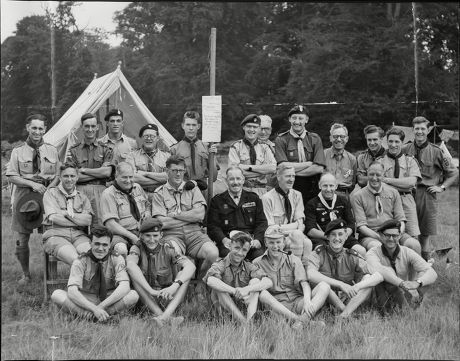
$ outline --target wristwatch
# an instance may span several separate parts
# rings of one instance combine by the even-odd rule
[[[416,279],[416,281],[419,285],[419,287],[422,287],[423,286],[423,282],[419,279]]]
[[[443,184],[439,187],[442,188],[443,191],[447,190],[446,189],[445,185]]]
[[[180,280],[175,280],[174,283],[178,283],[180,287],[181,285],[182,287],[183,282]]]

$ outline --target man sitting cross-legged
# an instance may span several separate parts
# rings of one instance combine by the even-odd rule
[[[272,286],[272,282],[263,271],[253,264],[245,260],[245,258],[250,249],[252,238],[247,234],[243,232],[236,232],[231,238],[229,254],[224,258],[214,263],[208,271],[206,275],[203,279],[212,289],[211,296],[214,302],[218,302],[222,307],[232,313],[232,316],[242,323],[250,321],[257,310],[258,299],[260,291],[264,290]],[[244,307],[244,303],[247,308],[247,315],[245,318],[240,309]]]
[[[139,294],[141,300],[149,310],[155,314],[154,320],[162,327],[166,321],[177,324],[183,322],[183,317],[173,317],[172,315],[183,300],[186,294],[189,283],[196,269],[195,265],[186,257],[177,253],[169,241],[162,241],[162,223],[158,219],[148,218],[142,222],[140,229],[140,236],[141,242],[139,246],[133,245],[127,258],[127,269],[134,287]],[[159,307],[162,299],[168,304],[164,311]]]
[[[298,257],[283,252],[284,244],[284,235],[279,226],[270,226],[265,233],[265,241],[267,249],[263,255],[255,259],[253,263],[266,272],[272,281],[273,285],[267,290],[260,292],[259,301],[275,312],[294,322],[292,327],[296,329],[301,328],[305,322],[314,322],[310,320],[324,304],[329,294],[330,286],[324,282],[320,282],[312,291],[307,280],[306,273],[301,261]]]
[[[95,226],[92,230],[91,250],[84,254],[74,261],[71,267],[68,283],[68,291],[57,290],[52,293],[51,300],[67,312],[86,318],[94,317],[97,321],[107,321],[111,315],[118,313],[135,305],[139,297],[136,291],[130,290],[129,279],[123,257],[109,252],[112,235],[105,227]]]
[[[347,225],[343,219],[337,219],[330,222],[325,229],[325,234],[328,239],[328,244],[318,246],[309,258],[307,271],[310,281],[314,283],[325,282],[330,285],[331,289],[328,299],[331,304],[338,308],[341,312],[339,316],[346,318],[371,296],[372,287],[383,281],[383,277],[377,272],[370,275],[367,266],[366,261],[355,250],[344,248],[344,244],[347,238]],[[337,291],[342,292],[344,297],[340,297],[340,293],[336,293]],[[347,304],[344,303],[348,300]]]

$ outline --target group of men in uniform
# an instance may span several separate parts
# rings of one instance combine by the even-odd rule
[[[99,126],[95,115],[88,113],[81,117],[82,141],[69,149],[64,160],[59,160],[57,149],[43,141],[47,118],[38,114],[27,117],[26,126],[29,135],[25,144],[13,150],[6,174],[13,185],[13,230],[17,232],[16,254],[24,273],[19,284],[30,283],[28,240],[33,229],[43,225],[44,251],[71,265],[67,292],[57,289],[51,299],[66,311],[101,321],[140,302],[153,314],[158,325],[183,322],[174,313],[184,298],[191,279],[203,280],[200,294],[206,292],[205,284],[210,288],[213,301],[243,323],[250,321],[256,312],[258,303],[290,320],[295,329],[310,321],[327,301],[340,312],[339,317],[347,317],[372,295],[376,295],[380,310],[389,305],[419,304],[423,296],[421,288],[435,282],[436,275],[429,262],[429,235],[436,235],[436,195],[455,182],[458,173],[441,149],[427,140],[429,121],[422,117],[414,118],[415,142],[403,148],[404,132],[395,127],[387,132],[388,151],[382,147],[383,129],[369,125],[363,130],[369,148],[357,157],[345,150],[349,130],[342,124],[333,124],[330,131],[331,148],[324,150],[320,136],[305,129],[310,117],[305,106],[297,105],[287,113],[291,128],[270,141],[271,117],[251,113],[240,123],[245,136],[230,146],[226,174],[227,190],[209,199],[204,194],[211,171],[217,177],[218,163],[210,163],[210,153],[217,153],[217,147],[202,142],[197,136],[201,124],[198,112],[186,111],[181,124],[185,138],[168,149],[160,137],[156,124],[147,124],[139,130],[140,145],[123,133],[123,111],[114,108],[105,117],[108,134],[97,140]]]

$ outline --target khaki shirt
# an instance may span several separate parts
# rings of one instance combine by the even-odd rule
[[[132,162],[131,153],[133,150],[138,149],[138,146],[136,140],[127,136],[124,134],[117,140],[113,140],[109,138],[108,133],[106,135],[99,139],[98,138],[98,142],[112,149],[113,153],[112,161],[116,165],[121,162]]]
[[[34,177],[40,177],[44,179],[52,180],[59,171],[58,166],[59,161],[57,149],[53,145],[46,143],[42,144],[39,148],[40,158],[40,168],[39,172],[33,173],[33,148],[26,143],[13,149],[11,155],[10,162],[8,163],[5,175],[8,176],[19,176],[32,181]]]
[[[98,266],[91,258],[85,255],[81,255],[78,259],[74,261],[71,267],[70,274],[67,286],[77,286],[80,291],[92,294],[98,294],[99,286],[99,279],[94,279]],[[107,292],[113,290],[118,286],[120,282],[125,281],[129,282],[130,280],[126,270],[125,260],[122,256],[110,255],[103,264],[103,272],[105,276]]]
[[[89,168],[93,169],[97,168],[110,166],[112,160],[113,154],[113,150],[109,147],[97,141],[87,145],[84,141],[79,144],[75,145],[69,149],[66,159],[66,163],[71,165],[76,168]]]
[[[301,281],[307,281],[307,278],[305,270],[300,259],[293,255],[288,255],[282,254],[282,258],[280,264],[277,266],[273,266],[269,257],[268,256],[268,250],[263,255],[253,260],[253,264],[261,268],[273,282],[273,286],[267,290],[273,295],[284,294],[290,299],[294,299],[303,294],[302,288],[300,284]]]
[[[291,219],[288,220],[284,206],[284,197],[274,189],[272,189],[261,197],[262,202],[265,215],[267,219],[268,225],[281,225],[295,222],[300,219],[305,219],[304,207],[302,195],[299,191],[292,189],[289,190],[288,196],[292,209]]]
[[[404,246],[400,246],[400,251],[396,258],[395,266],[396,268],[396,275],[403,280],[414,280],[419,277],[432,266],[413,250]],[[393,270],[389,259],[383,254],[382,249],[383,245],[371,248],[366,254],[366,259],[368,266],[372,271],[376,266],[380,265],[388,267]]]
[[[225,258],[213,263],[203,279],[204,282],[207,283],[208,278],[212,276],[217,278],[226,284],[235,288],[248,286],[251,279],[262,279],[263,277],[267,277],[267,274],[254,264],[244,259],[238,267],[233,266],[230,261],[231,253],[225,257]]]
[[[242,139],[233,143],[230,147],[228,157],[228,166],[237,166],[240,164],[251,165],[250,158],[249,148]],[[256,161],[255,165],[276,165],[276,160],[273,154],[268,145],[258,142],[254,147],[256,154]],[[258,175],[260,176],[252,177],[246,176],[245,184],[244,185],[248,187],[265,186],[267,183],[267,175]]]
[[[43,219],[43,225],[53,226],[53,223],[49,219],[50,216],[61,212],[67,210],[67,206],[66,197],[58,187],[54,187],[47,189],[43,196],[44,215]],[[86,195],[77,190],[76,193],[77,193],[73,200],[73,209],[75,213],[82,214],[89,214],[94,215],[90,202]]]
[[[112,185],[103,191],[100,201],[101,221],[104,225],[108,219],[114,219],[123,227],[128,230],[137,230],[139,225],[138,222],[131,213],[129,200],[127,195],[117,189]],[[132,192],[142,219],[150,216],[150,205],[144,191],[140,185],[134,182]]]
[[[446,156],[439,146],[429,143],[427,147],[423,148],[420,153],[420,159],[419,163],[421,171],[422,180],[419,183],[426,186],[438,186],[443,182],[445,178],[449,178],[458,174],[458,171],[452,163],[451,159]],[[415,157],[416,154],[415,143],[408,143],[403,149],[404,153]]]
[[[421,180],[421,176],[420,169],[415,158],[403,154],[401,157],[397,158],[399,164],[400,170],[399,178],[416,177],[418,182]],[[377,160],[384,165],[384,177],[391,178],[395,178],[394,173],[395,164],[395,160],[391,158],[387,154]]]
[[[357,174],[364,176],[367,176],[367,169],[369,168],[370,164],[374,162],[374,159],[372,156],[369,149],[367,149],[367,150],[360,153],[357,158]],[[382,157],[380,156],[375,159],[376,160],[380,159]]]
[[[383,188],[380,196],[383,209],[383,214],[377,216],[375,196],[371,192],[367,186],[352,194],[350,198],[355,217],[356,227],[366,226],[375,231],[376,229],[386,221],[392,219],[402,222],[407,220],[403,211],[401,197],[398,191],[393,187],[382,183]]]
[[[171,153],[156,149],[152,158],[149,156],[142,147],[138,149],[131,152],[131,158],[129,162],[132,164],[136,171],[140,170],[143,171],[159,173],[161,172],[165,172],[166,168],[166,160],[170,157]]]
[[[336,177],[338,185],[346,188],[353,189],[356,183],[357,169],[357,161],[355,156],[344,149],[342,154],[338,154],[333,147],[324,150],[326,162],[326,171],[330,172]]]
[[[299,157],[297,145],[297,140],[292,136],[289,131],[279,134],[275,140],[275,157],[278,164],[282,162],[299,162]],[[311,132],[307,132],[306,136],[302,139],[306,160],[322,166],[326,166],[326,163],[321,139],[318,134]]]

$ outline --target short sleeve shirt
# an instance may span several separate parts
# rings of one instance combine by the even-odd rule
[[[74,261],[71,267],[70,274],[67,286],[77,286],[80,291],[92,294],[98,294],[99,288],[99,280],[94,277],[96,273],[98,266],[91,258],[85,255],[83,255]],[[121,256],[110,255],[103,264],[103,272],[105,276],[107,292],[113,290],[118,286],[120,282],[125,281],[129,282],[129,277],[126,270],[125,259]]]
[[[367,170],[369,167],[374,161],[379,159],[381,157],[374,158],[371,153],[369,149],[367,150],[362,152],[358,155],[357,160],[357,174],[364,176],[367,176]]]
[[[356,183],[357,169],[357,161],[355,156],[349,152],[345,150],[339,155],[332,147],[324,150],[326,162],[326,170],[331,173],[336,177],[338,185],[343,186],[352,189]]]
[[[243,260],[241,264],[237,267],[233,266],[230,261],[230,254],[225,257],[225,258],[213,263],[203,279],[206,284],[209,277],[213,276],[219,279],[226,284],[236,288],[239,287],[245,287],[249,285],[249,281],[254,278],[258,279],[262,279],[263,277],[267,277],[266,273],[257,266],[249,261]]]
[[[199,138],[193,145],[195,148],[195,171],[193,171],[192,162],[191,152],[191,148],[192,144],[184,140],[179,141],[179,142],[171,147],[171,154],[180,156],[184,158],[186,166],[187,174],[187,179],[203,179],[209,176],[209,168],[208,164],[209,160],[208,144],[202,142]],[[217,168],[215,166],[214,170],[217,172]]]
[[[117,189],[112,185],[103,191],[100,201],[101,219],[103,224],[110,219],[115,219],[121,226],[130,231],[138,229],[138,222],[131,213],[129,200],[127,195]],[[144,191],[140,185],[134,182],[132,192],[142,219],[144,217],[150,216],[150,205]]]
[[[284,204],[284,197],[274,189],[273,189],[261,196],[264,212],[267,218],[268,226],[273,225],[281,225],[295,222],[295,221],[306,218],[305,217],[302,195],[299,191],[292,189],[289,190],[288,197],[292,210],[291,219],[288,220]]]
[[[49,219],[50,216],[59,212],[67,209],[66,197],[58,187],[53,187],[48,189],[44,194],[43,198],[44,214],[44,218],[43,225],[52,225],[52,223]],[[77,190],[76,195],[73,200],[73,209],[75,213],[82,214],[94,214],[89,200],[86,195]]]
[[[160,173],[161,172],[165,172],[166,168],[166,160],[170,157],[171,153],[156,149],[151,157],[146,153],[142,147],[132,151],[131,156],[130,162],[134,167],[136,171],[143,171]]]
[[[399,164],[400,170],[399,178],[416,177],[417,181],[421,180],[421,176],[420,169],[415,158],[403,154],[401,157],[397,158]],[[380,158],[379,157],[379,161],[384,167],[384,177],[391,178],[395,178],[394,174],[395,164],[395,160],[386,155]]]
[[[281,134],[275,139],[275,157],[278,164],[282,162],[299,162],[299,157],[297,144],[297,140],[288,131]],[[306,136],[302,139],[306,160],[322,166],[326,166],[326,162],[322,142],[318,134],[311,132],[307,132]]]
[[[113,155],[112,162],[116,165],[121,162],[132,162],[131,153],[133,150],[138,149],[138,146],[136,140],[127,136],[124,134],[117,140],[115,141],[109,138],[107,133],[106,135],[99,139],[98,140],[99,142],[113,150]]]
[[[91,168],[91,169],[110,166],[112,161],[113,154],[113,150],[111,148],[96,141],[90,144],[83,142],[70,148],[66,159],[66,163],[71,165],[76,168]]]

